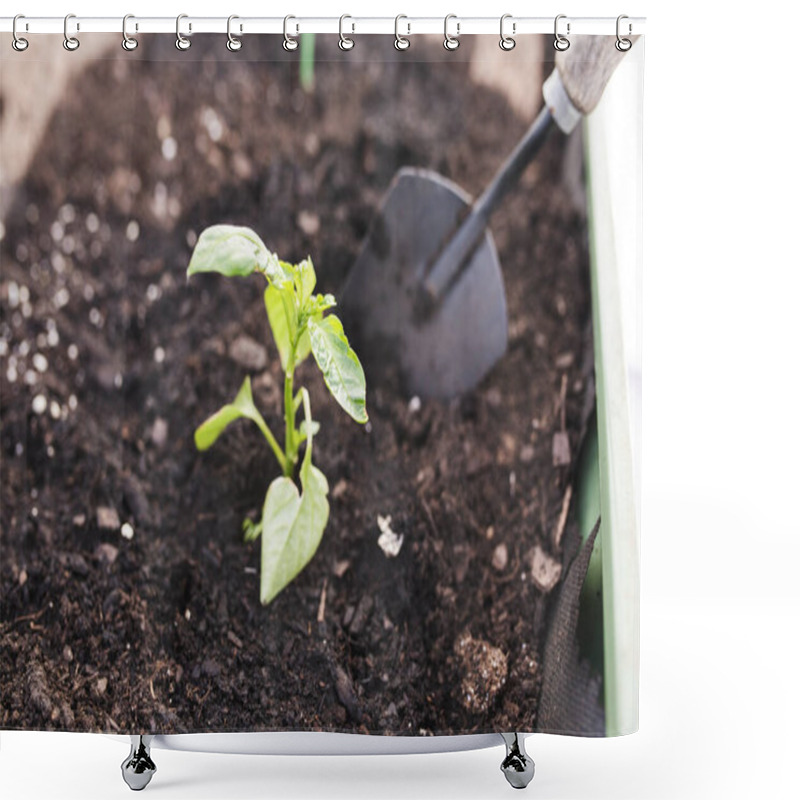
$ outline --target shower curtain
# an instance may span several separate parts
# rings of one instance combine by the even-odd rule
[[[534,120],[557,53],[549,36],[520,37],[513,50],[500,49],[494,36],[465,37],[454,51],[432,36],[416,36],[405,51],[390,37],[359,36],[347,51],[332,36],[302,37],[298,51],[286,51],[277,36],[248,37],[240,51],[229,50],[219,35],[195,35],[186,51],[176,49],[174,36],[154,35],[128,53],[115,35],[87,34],[73,53],[55,36],[37,36],[25,53],[1,48],[0,173],[0,729],[171,733],[237,731],[325,731],[412,736],[532,730],[599,736],[635,730],[638,674],[637,392],[616,373],[639,375],[637,264],[614,278],[613,217],[618,195],[637,195],[640,166],[636,150],[614,194],[597,191],[608,168],[596,116],[567,135],[556,123],[529,166],[514,171],[514,184],[432,308],[418,309],[413,291],[446,242]],[[618,66],[625,110],[640,108],[643,41]],[[624,318],[635,343],[618,353],[614,323]],[[437,378],[452,368],[464,381],[439,392]],[[428,325],[437,341],[405,336]],[[430,348],[445,351],[444,359],[425,367]],[[454,321],[438,328],[430,320],[446,312]]]

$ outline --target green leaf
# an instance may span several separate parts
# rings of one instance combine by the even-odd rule
[[[276,258],[276,269],[273,274],[269,275],[270,280],[280,286],[285,283],[293,283],[296,272],[296,267],[290,263]]]
[[[231,422],[241,418],[247,418],[256,423],[263,432],[267,427],[263,418],[255,406],[253,401],[250,378],[246,377],[233,403],[225,405],[197,428],[194,437],[197,449],[203,451],[211,447],[220,435]]]
[[[297,265],[295,272],[300,298],[300,304],[303,308],[311,296],[316,284],[316,277],[314,267],[310,258],[306,258]]]
[[[336,306],[336,300],[332,294],[326,294],[324,295],[318,294],[310,297],[306,305],[306,311],[309,316],[320,314],[332,307]]]
[[[262,534],[262,521],[254,522],[247,517],[242,524],[242,528],[245,542],[253,542]]]
[[[203,230],[196,244],[187,271],[187,277],[202,272],[214,272],[227,276],[247,276],[257,270],[269,275],[269,270],[274,271],[278,261],[277,257],[269,251],[258,235],[249,228],[230,225],[216,225]]]
[[[272,285],[265,290],[264,299],[271,330],[279,353],[282,369],[286,371],[291,347],[292,337],[296,335],[298,323],[295,301],[294,289],[291,284],[284,284],[279,287]],[[311,350],[310,340],[306,329],[299,338],[295,354],[295,366],[307,358]]]
[[[308,421],[303,420],[300,425],[299,429],[300,437],[300,442],[307,438]],[[317,435],[320,429],[320,423],[316,421],[312,420],[311,425],[311,433],[312,437]]]
[[[282,368],[285,373],[291,346],[291,339],[290,326],[286,314],[283,295],[287,292],[293,294],[292,286],[279,288],[274,285],[269,285],[265,291],[264,296],[265,305],[274,340],[279,353]]]
[[[297,347],[295,361],[295,365],[299,364],[307,358],[311,351],[311,343],[308,328],[306,328],[301,335]]]
[[[346,412],[358,422],[365,423],[368,419],[366,408],[366,383],[363,369],[356,354],[350,347],[339,318],[332,314],[320,319],[311,319],[308,323],[312,351],[326,383],[333,396]]]
[[[299,574],[312,558],[318,547],[329,516],[328,483],[323,473],[312,464],[313,427],[307,390],[302,389],[307,429],[309,433],[304,457],[300,472],[300,478],[303,490],[301,496],[293,481],[286,477],[276,478],[269,487],[265,500],[262,520],[261,603],[266,605]]]

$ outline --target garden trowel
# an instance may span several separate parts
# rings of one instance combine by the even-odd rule
[[[396,369],[407,395],[448,398],[473,388],[506,351],[508,325],[504,283],[494,242],[487,228],[489,218],[535,156],[553,124],[568,134],[585,114],[593,110],[624,52],[616,48],[613,36],[574,36],[570,48],[556,54],[556,68],[543,85],[545,107],[481,196],[471,204],[469,196],[454,183],[432,171],[405,167],[396,174],[341,294],[341,312],[351,341],[365,364],[370,381]]]

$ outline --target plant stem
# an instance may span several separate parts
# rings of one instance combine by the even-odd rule
[[[296,350],[296,342],[293,342],[287,360],[284,391],[284,409],[286,428],[285,438],[286,460],[283,466],[286,477],[292,477],[297,455],[297,445],[295,441],[295,418],[293,388],[293,375],[295,366]]]
[[[266,439],[275,456],[278,461],[281,468],[285,474],[291,474],[292,468],[288,461],[286,456],[280,447],[275,437],[264,420],[259,415],[259,419],[255,420],[259,428]]]
[[[314,55],[315,35],[312,33],[302,33],[300,39],[300,81],[302,89],[308,94],[313,90],[314,80]]]

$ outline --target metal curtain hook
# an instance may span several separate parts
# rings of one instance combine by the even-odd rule
[[[68,24],[70,19],[76,18],[76,14],[66,14],[64,21],[64,37],[63,46],[66,50],[71,51],[77,50],[80,44],[79,40],[75,37],[69,35],[68,30]],[[79,30],[79,24],[76,22],[76,30]]]
[[[443,45],[446,50],[453,51],[459,47],[460,43],[458,37],[460,33],[460,22],[457,21],[456,26],[456,35],[453,36],[448,33],[448,24],[450,19],[457,19],[456,14],[449,14],[445,17],[444,24],[444,38]]]
[[[554,32],[555,38],[553,44],[555,49],[562,52],[568,49],[570,45],[570,43],[568,39],[560,34],[558,28],[559,20],[568,18],[563,13],[556,16],[554,24]],[[570,23],[567,21],[567,36],[570,32]]]
[[[29,44],[28,40],[19,36],[17,32],[17,26],[18,20],[26,18],[24,15],[18,14],[13,18],[12,31],[12,46],[16,52],[23,52],[28,48]]]
[[[504,33],[504,24],[506,19],[512,18],[512,14],[504,14],[500,20],[500,40],[499,45],[502,50],[507,51],[513,50],[516,44],[514,39]],[[516,34],[516,24],[512,22],[512,33]]]
[[[181,19],[189,18],[187,14],[179,14],[176,19],[176,40],[175,44],[177,49],[181,51],[187,50],[191,45],[191,41],[182,34],[180,28]],[[189,23],[189,30],[191,33],[191,23]]]
[[[226,45],[230,52],[236,52],[240,50],[242,46],[241,40],[232,34],[231,25],[232,21],[240,18],[236,15],[232,15],[228,17],[227,26],[227,34],[228,40]],[[241,25],[240,30],[241,32]]]
[[[138,46],[138,39],[131,37],[127,34],[127,21],[134,18],[133,14],[128,14],[123,17],[122,30],[123,39],[121,45],[123,49],[129,52],[135,50]],[[138,31],[138,24],[136,28]]]
[[[341,50],[348,51],[354,47],[354,40],[344,35],[343,30],[343,24],[346,19],[353,19],[349,14],[345,14],[340,17],[339,24],[339,33],[340,39],[338,44]],[[352,27],[352,31],[355,32],[355,25],[353,22]]]
[[[406,51],[410,46],[410,39],[400,35],[399,30],[399,23],[401,19],[408,19],[406,15],[402,14],[395,17],[395,39],[394,46],[399,51]],[[410,23],[407,23],[408,33],[410,36]]]
[[[298,45],[297,38],[289,35],[288,30],[288,24],[290,20],[294,20],[297,18],[291,15],[287,15],[284,19],[283,30],[284,39],[283,44],[283,48],[287,51],[293,51],[297,49]]]
[[[617,40],[615,44],[616,49],[621,52],[626,52],[631,48],[632,44],[631,40],[627,38],[622,38],[620,32],[621,24],[620,26],[621,21],[629,19],[628,15],[621,15],[617,18],[616,27],[616,38]],[[632,25],[628,22],[628,34],[632,34]]]

